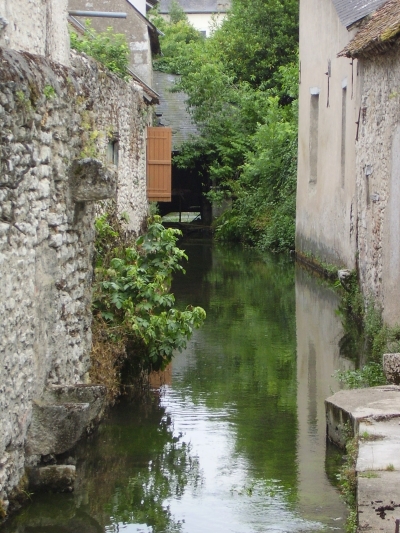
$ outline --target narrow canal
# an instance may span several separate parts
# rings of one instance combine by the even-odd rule
[[[71,461],[77,464],[79,480],[74,494],[33,496],[30,503],[0,533],[89,533],[93,532],[164,533],[292,533],[344,531],[346,509],[334,484],[335,466],[340,460],[340,453],[326,445],[324,399],[340,387],[332,376],[335,369],[348,368],[351,363],[340,357],[338,345],[342,335],[340,322],[335,312],[338,303],[334,294],[311,278],[288,259],[237,248],[219,246],[208,241],[194,240],[182,243],[189,256],[186,275],[175,278],[173,288],[179,306],[190,304],[201,305],[207,310],[207,320],[203,328],[195,332],[186,350],[175,357],[171,372],[163,376],[164,384],[139,405],[126,401],[118,404],[95,436],[79,446]]]

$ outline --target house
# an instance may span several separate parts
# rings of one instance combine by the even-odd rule
[[[347,268],[359,270],[362,289],[366,296],[372,295],[383,307],[384,319],[389,323],[400,321],[399,295],[396,287],[400,287],[400,256],[399,241],[400,200],[396,196],[396,136],[399,111],[396,84],[399,80],[398,46],[396,24],[399,0],[300,0],[299,135],[296,232],[296,251],[299,258],[316,260]]]
[[[357,138],[355,145],[356,164],[355,175],[358,225],[357,234],[357,251],[361,284],[366,295],[371,295],[382,307],[384,320],[391,325],[400,323],[400,107],[400,0],[389,0],[379,8],[344,49],[340,51],[339,57],[346,60],[358,61],[359,73],[362,83],[360,90],[360,102]]]
[[[152,55],[160,53],[159,31],[145,16],[148,6],[153,4],[142,0],[92,0],[88,3],[81,0],[69,0],[70,21],[77,30],[85,31],[84,19],[90,19],[93,28],[100,33],[112,27],[115,33],[120,33],[126,35],[130,50],[129,72],[135,82],[142,87],[144,96],[148,104],[155,104],[159,102],[159,96],[152,87],[153,83]],[[152,128],[150,121],[147,130],[147,159],[146,163],[147,185],[147,196],[150,201],[167,202],[171,199],[171,131],[166,128]],[[98,17],[79,17],[79,21],[73,14],[74,11],[86,11],[126,13],[126,18]],[[128,214],[133,210],[129,209]]]
[[[23,0],[0,0],[0,47],[5,47],[17,50],[21,50],[46,57],[65,65],[69,65],[69,37],[66,22],[68,0],[47,0],[43,1],[33,0],[27,2]]]
[[[130,62],[129,67],[134,74],[148,86],[152,87],[152,55],[160,53],[159,31],[146,17],[146,0],[92,0],[88,1],[82,0],[68,0],[68,6],[69,10],[93,11],[108,12],[123,12],[127,14],[126,18],[110,18],[90,17],[91,23],[95,30],[101,32],[106,31],[107,27],[112,27],[116,33],[120,33],[126,35],[130,50]],[[86,17],[79,17],[79,23],[85,24]]]
[[[176,0],[186,14],[190,23],[205,36],[209,36],[212,24],[221,22],[230,8],[231,4],[231,0]],[[166,17],[168,16],[171,3],[174,0],[159,0],[159,10],[160,14]]]

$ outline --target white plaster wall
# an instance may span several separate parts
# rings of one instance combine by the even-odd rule
[[[2,31],[0,25],[0,46],[26,51],[36,54],[42,55],[65,65],[69,65],[69,38],[67,26],[67,8],[68,0],[0,0],[0,16],[7,22]]]
[[[187,13],[188,20],[193,27],[199,31],[206,32],[206,36],[210,36],[210,34],[214,25],[220,26],[226,15],[225,13]],[[167,20],[169,20],[169,15],[161,14]]]
[[[389,324],[400,323],[400,153],[400,58],[395,54],[382,54],[373,58],[360,60],[363,73],[360,134],[357,146],[357,193],[359,217],[358,228],[359,238],[360,278],[364,294],[373,296],[383,307],[384,320]]]
[[[356,135],[356,123],[359,106],[359,80],[356,61],[353,68],[353,85],[352,81],[352,69],[349,59],[336,57],[348,42],[352,36],[341,23],[331,0],[300,0],[300,54],[299,125],[298,177],[297,198],[296,239],[296,251],[302,253],[311,253],[320,260],[351,268],[355,266],[356,242],[355,158],[354,140]],[[311,88],[317,88],[319,92],[318,148],[317,179],[315,183],[310,183],[310,126]],[[342,124],[342,85],[347,79],[346,124],[346,145],[345,178],[342,187],[341,152]],[[331,60],[331,76],[329,80],[329,106],[327,106],[328,94],[328,60]]]
[[[206,32],[206,36],[208,37],[212,31],[214,26],[220,26],[226,15],[221,13],[213,14],[206,14],[200,13],[198,14],[188,14],[188,18],[190,23],[199,31]]]

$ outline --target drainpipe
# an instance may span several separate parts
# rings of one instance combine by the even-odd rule
[[[127,13],[121,12],[111,12],[89,11],[71,10],[67,12],[70,16],[91,17],[114,18],[127,18]]]

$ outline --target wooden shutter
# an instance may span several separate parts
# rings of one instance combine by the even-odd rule
[[[172,132],[171,128],[161,127],[147,127],[147,196],[149,200],[163,202],[171,202],[171,162],[172,140]]]

